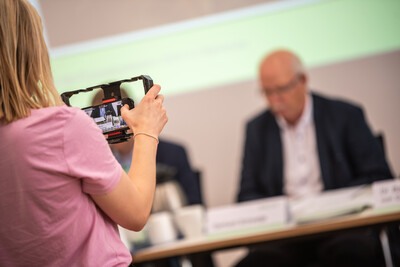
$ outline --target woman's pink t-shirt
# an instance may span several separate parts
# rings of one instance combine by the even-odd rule
[[[32,110],[29,117],[7,124],[0,124],[0,265],[9,266],[127,266],[131,261],[131,255],[120,239],[116,224],[98,208],[92,200],[89,194],[104,194],[114,189],[121,176],[122,168],[114,157],[104,137],[92,119],[79,109],[64,106]]]

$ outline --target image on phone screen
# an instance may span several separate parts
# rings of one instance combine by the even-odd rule
[[[120,110],[123,105],[121,100],[116,100],[118,101],[111,102],[90,107],[83,109],[89,116],[93,118],[98,127],[102,130],[103,134],[107,134],[119,130],[125,130],[129,128],[126,123],[121,116],[121,112]]]

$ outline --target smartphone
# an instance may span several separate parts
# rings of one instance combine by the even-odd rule
[[[65,92],[60,95],[62,99],[67,106],[71,106],[70,101],[71,96],[84,92],[89,92],[101,88],[104,94],[103,104],[82,108],[95,122],[102,131],[105,136],[106,134],[108,143],[118,143],[126,141],[134,134],[128,131],[129,127],[123,119],[121,115],[121,107],[128,103],[130,109],[134,108],[134,102],[139,103],[140,101],[153,85],[153,81],[149,75],[141,75],[128,79],[120,80],[106,84],[102,84],[83,89]],[[120,99],[121,95],[120,86],[122,84],[126,84],[127,88],[135,92],[133,95],[133,99],[128,97]],[[133,85],[139,86],[135,83],[130,83],[142,79],[144,91],[140,88],[135,89]]]

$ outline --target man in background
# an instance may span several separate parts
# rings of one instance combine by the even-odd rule
[[[90,116],[94,118],[101,117],[105,118],[107,116],[105,115],[117,116],[116,112],[113,107],[109,105],[105,105],[101,104],[102,105],[97,106],[93,109],[91,114]]]
[[[365,119],[362,109],[355,105],[344,101],[329,99],[308,91],[308,76],[300,59],[290,51],[280,50],[266,56],[259,66],[259,77],[263,96],[270,107],[247,123],[240,188],[237,201],[244,201],[281,195],[286,195],[291,198],[298,198],[316,194],[324,190],[334,189],[364,184],[393,177],[386,161],[382,147],[372,133]],[[323,266],[379,266],[381,257],[378,241],[373,231],[365,230],[339,235],[333,235],[302,242],[283,243],[256,249],[240,262],[237,266],[264,266],[267,262],[273,266],[304,266],[317,263]]]

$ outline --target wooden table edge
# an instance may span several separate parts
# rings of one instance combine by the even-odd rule
[[[174,245],[168,245],[164,247],[151,247],[156,251],[144,249],[132,254],[133,263],[136,263],[160,259],[175,256],[214,250],[224,248],[229,248],[256,243],[303,236],[330,232],[339,230],[376,225],[400,221],[400,212],[395,213],[385,214],[374,214],[366,216],[363,214],[348,216],[332,220],[291,226],[283,229],[236,236],[223,238],[206,237],[205,242],[194,243],[194,244],[176,248]]]

